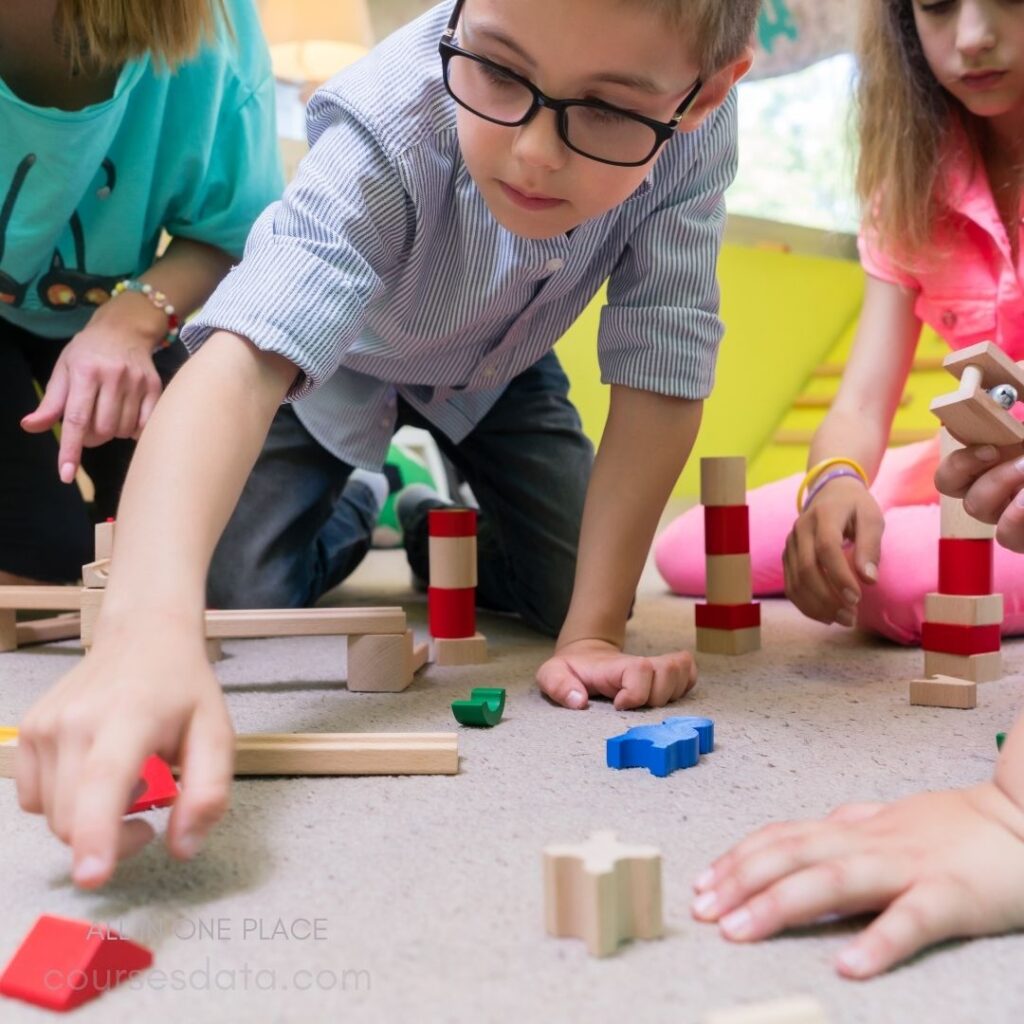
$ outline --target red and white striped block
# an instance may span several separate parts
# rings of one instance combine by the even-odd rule
[[[428,607],[429,629],[434,642],[434,661],[440,665],[478,664],[487,660],[486,639],[476,631],[477,540],[477,512],[468,508],[443,508],[429,510],[428,517],[430,580],[428,591]]]

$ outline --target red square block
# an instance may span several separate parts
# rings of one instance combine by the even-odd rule
[[[993,541],[989,539],[966,539],[942,538],[939,542],[939,592],[943,594],[966,595],[982,595],[992,593],[993,561]]]
[[[125,813],[132,814],[158,807],[170,806],[179,794],[179,789],[168,765],[158,755],[151,755],[144,764],[140,780],[147,786]]]
[[[761,621],[759,602],[732,605],[712,604],[696,604],[695,609],[695,624],[697,628],[735,630],[751,628],[760,625]]]
[[[75,1008],[150,966],[153,960],[152,952],[140,945],[124,938],[107,926],[50,915],[41,915],[0,977],[0,993],[49,1009],[63,1011]]]
[[[970,626],[924,622],[922,628],[922,646],[923,650],[966,656],[999,651],[1001,646],[1001,630],[999,625]]]
[[[749,508],[746,504],[738,506],[705,506],[704,511],[705,535],[705,550],[708,555],[748,554],[750,548],[749,519]]]
[[[453,589],[434,587],[428,587],[428,620],[430,635],[435,638],[454,639],[473,637],[476,631],[476,588],[463,588]]]

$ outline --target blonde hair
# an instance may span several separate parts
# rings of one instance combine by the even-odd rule
[[[962,128],[977,147],[979,122],[941,86],[928,65],[917,32],[911,0],[867,0],[863,3],[859,45],[860,72],[857,93],[857,117],[860,146],[855,186],[863,207],[866,227],[873,230],[891,258],[908,269],[921,263],[934,233],[940,206],[940,184],[953,133]]]
[[[747,46],[751,44],[762,0],[627,0],[635,6],[642,6],[665,17],[673,27],[684,30],[692,40],[693,49],[701,64],[701,75],[706,79],[740,57]]]
[[[223,0],[57,0],[56,29],[75,71],[89,70],[98,71],[120,67],[126,61],[150,53],[159,65],[173,68],[195,55],[203,42],[214,37],[219,20],[230,25]]]

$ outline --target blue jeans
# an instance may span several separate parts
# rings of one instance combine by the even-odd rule
[[[552,352],[511,382],[496,404],[463,442],[453,443],[399,398],[398,424],[430,429],[439,446],[470,485],[480,506],[478,541],[478,604],[488,609],[519,614],[528,625],[548,635],[556,635],[564,621],[572,591],[584,499],[593,459],[593,448],[568,397],[569,382]],[[289,405],[277,412],[266,442],[214,556],[209,577],[208,598],[211,608],[308,606],[352,573],[368,551],[378,510],[369,489],[360,484],[345,485],[352,468],[328,452],[305,429]],[[413,522],[407,524],[405,544],[410,567],[421,579],[429,579],[426,502]]]

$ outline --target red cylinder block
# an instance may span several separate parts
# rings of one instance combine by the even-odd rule
[[[477,536],[477,510],[470,508],[438,508],[429,510],[428,515],[428,535],[435,537],[458,537]]]
[[[432,637],[439,639],[455,639],[473,637],[476,631],[476,588],[449,589],[430,587],[428,591],[428,610],[429,630]]]
[[[704,511],[705,533],[705,550],[707,555],[723,555],[748,553],[750,549],[749,522],[749,508],[745,505],[739,506],[705,506]]]
[[[941,538],[939,542],[939,592],[943,594],[960,595],[984,595],[992,592],[993,569],[993,541],[989,539],[975,539]]]

